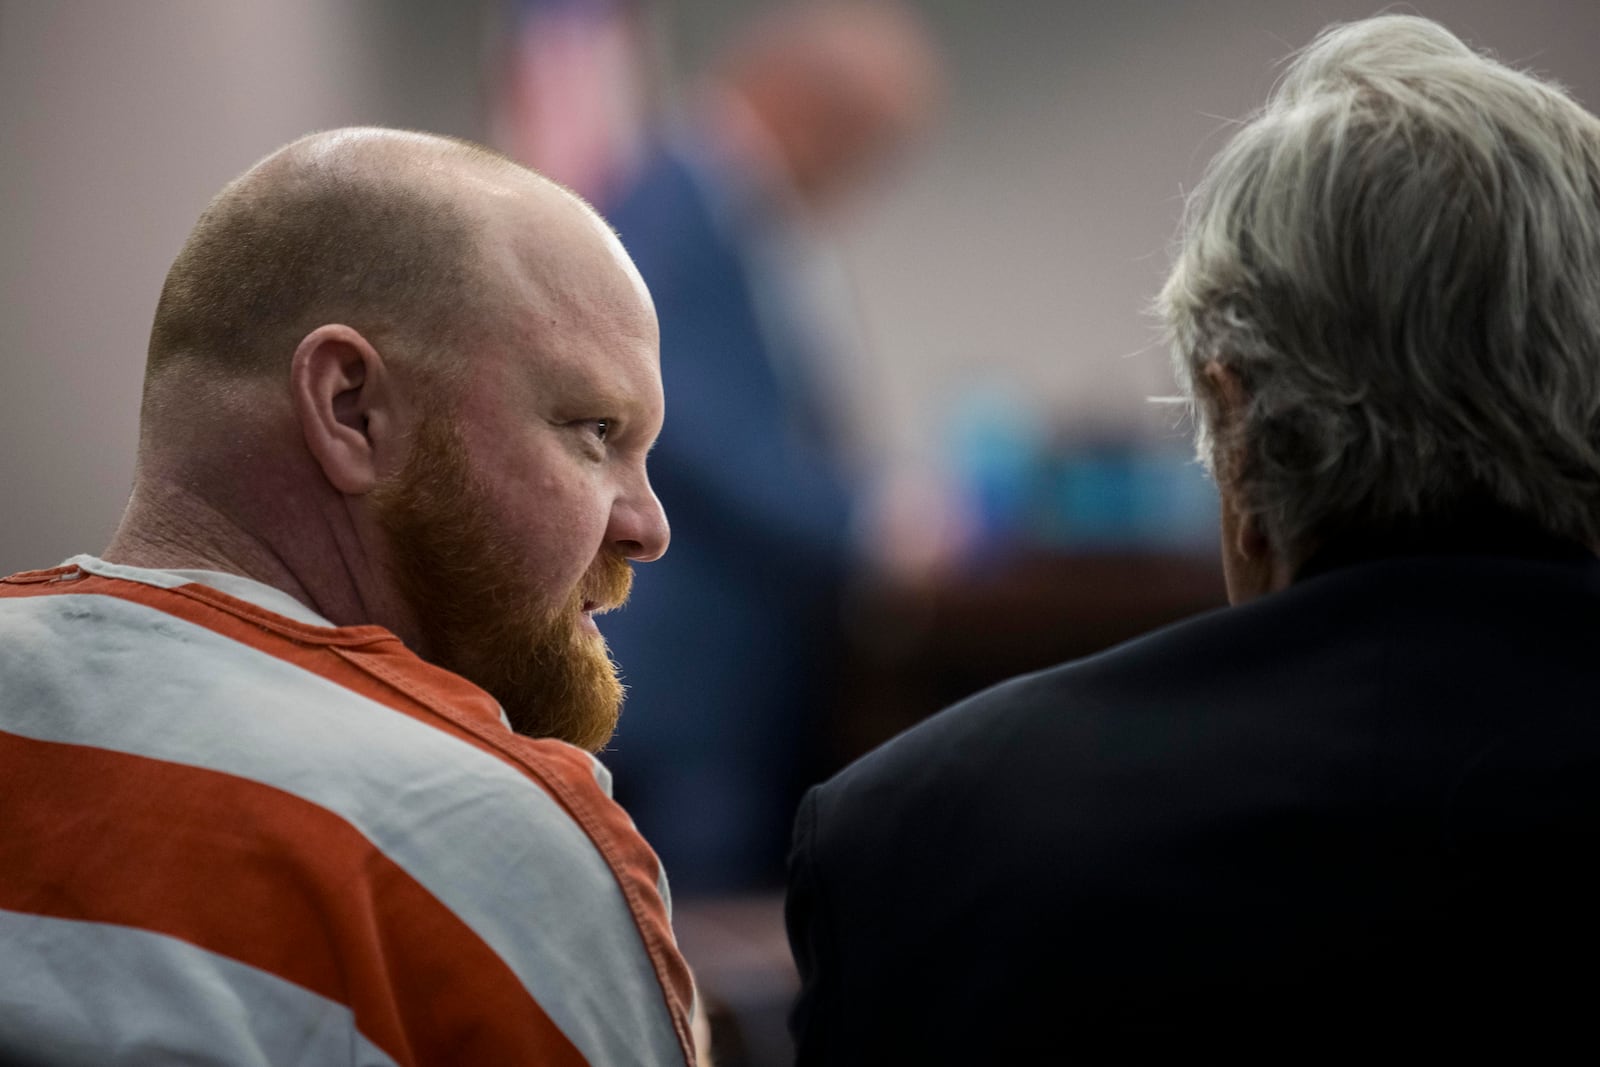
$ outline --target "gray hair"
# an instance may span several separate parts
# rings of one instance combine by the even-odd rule
[[[1600,123],[1556,87],[1474,52],[1442,27],[1420,17],[1386,16],[1327,29],[1293,61],[1269,100],[1220,153],[1188,201],[1176,262],[1157,302],[1172,337],[1177,378],[1195,417],[1199,455],[1292,566],[1321,542],[1350,531],[1377,532],[1488,502],[1526,515],[1557,536],[1600,546]],[[1225,421],[1204,368],[1213,361],[1239,377],[1244,409]]]

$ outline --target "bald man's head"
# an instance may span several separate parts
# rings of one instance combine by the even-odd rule
[[[656,320],[648,292],[613,231],[580,199],[546,179],[477,146],[424,135],[361,128],[315,135],[278,150],[224,189],[207,209],[169,273],[152,330],[136,486],[108,557],[137,565],[222,570],[271,582],[337,623],[385,625],[426,657],[489,690],[517,729],[596,748],[610,734],[622,692],[593,617],[626,596],[629,561],[649,561],[664,552],[670,533],[644,467],[663,417]]]
[[[282,371],[300,339],[319,325],[338,321],[402,358],[427,366],[454,346],[467,326],[483,329],[497,292],[479,254],[485,219],[471,197],[462,195],[462,180],[475,177],[489,187],[544,181],[515,163],[482,147],[441,137],[376,129],[352,129],[309,135],[273,153],[223,189],[205,210],[167,275],[154,321],[148,356],[148,375],[154,379],[177,367],[200,376],[254,376]]]

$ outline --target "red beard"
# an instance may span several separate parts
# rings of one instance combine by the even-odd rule
[[[582,624],[585,602],[609,609],[624,603],[631,587],[632,569],[622,557],[603,549],[570,598],[554,609],[543,608],[521,578],[525,567],[511,540],[494,527],[492,502],[473,473],[462,438],[446,419],[431,416],[420,424],[406,468],[372,493],[378,519],[389,538],[392,575],[414,615],[424,657],[484,688],[501,703],[514,731],[534,737],[554,737],[597,752],[614,733],[624,691],[603,639]]]

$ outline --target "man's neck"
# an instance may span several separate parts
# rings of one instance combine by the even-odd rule
[[[281,536],[269,526],[241,519],[209,498],[171,482],[137,484],[120,524],[102,555],[110,563],[164,570],[209,570],[246,577],[280,590],[322,616],[342,625],[381,621],[380,614],[363,600],[361,585],[331,537],[325,540],[310,535],[302,522],[299,536]],[[317,510],[310,502],[300,514],[302,520]],[[292,509],[292,501],[279,501],[286,511]]]
[[[112,539],[102,554],[108,562],[154,569],[177,570],[211,570],[248,577],[279,589],[314,608],[310,595],[286,561],[266,541],[252,535],[209,502],[185,490],[168,486],[155,490],[138,486]]]

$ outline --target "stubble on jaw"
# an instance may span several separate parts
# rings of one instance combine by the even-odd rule
[[[496,526],[490,495],[473,473],[464,440],[448,417],[433,414],[418,426],[405,469],[373,491],[372,502],[389,542],[391,576],[414,616],[423,657],[464,677],[497,698],[516,732],[534,737],[554,737],[592,752],[601,749],[615,731],[624,691],[603,639],[583,624],[583,607],[587,602],[608,609],[622,605],[631,589],[632,571],[626,560],[603,549],[571,595],[556,607],[541,605],[525,574],[523,558],[514,541]]]

